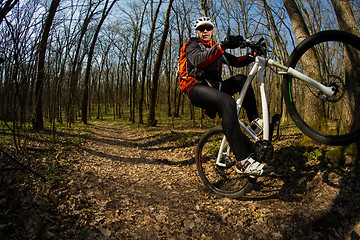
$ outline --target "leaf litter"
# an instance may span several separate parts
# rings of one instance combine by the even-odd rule
[[[276,167],[276,173],[258,180],[252,191],[239,200],[230,199],[219,196],[205,188],[198,176],[193,161],[197,140],[179,143],[174,136],[181,136],[182,132],[162,129],[162,134],[136,131],[129,127],[106,123],[99,123],[90,137],[65,156],[57,153],[56,158],[61,179],[48,184],[26,174],[29,179],[24,184],[24,174],[19,173],[9,174],[1,173],[0,207],[1,205],[0,237],[4,239],[176,239],[360,239],[360,207],[358,203],[360,196],[359,176],[352,173],[339,174],[335,171],[317,164],[308,165],[305,159],[290,159],[285,152],[296,149],[280,142],[275,143],[275,159],[270,163]]]

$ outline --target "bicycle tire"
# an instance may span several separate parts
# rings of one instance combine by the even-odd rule
[[[245,174],[240,174],[235,171],[235,166],[227,168],[221,168],[216,165],[216,160],[224,134],[221,127],[214,127],[205,133],[200,140],[196,152],[196,164],[199,176],[205,186],[214,192],[222,196],[235,199],[241,197],[249,191],[256,180],[257,179],[251,178]],[[227,161],[234,161],[235,159],[231,152]]]
[[[304,70],[306,75],[310,76],[325,85],[335,86],[338,91],[334,97],[330,98],[326,98],[311,86],[296,78],[289,75],[284,75],[282,86],[287,109],[292,119],[298,128],[306,135],[317,142],[328,145],[346,145],[360,140],[360,121],[355,120],[359,119],[360,111],[359,101],[360,93],[358,89],[360,79],[352,79],[357,68],[353,66],[354,61],[346,65],[345,49],[351,47],[351,54],[356,54],[360,57],[360,38],[353,34],[337,30],[330,30],[317,33],[311,36],[299,44],[292,52],[285,66],[296,69],[301,72]],[[313,65],[306,57],[315,52],[317,70],[312,72]],[[317,107],[308,108],[309,105]]]

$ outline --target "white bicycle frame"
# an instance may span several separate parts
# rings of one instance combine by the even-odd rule
[[[256,74],[258,74],[258,78],[260,87],[261,101],[262,106],[263,126],[263,140],[269,140],[270,132],[270,118],[268,104],[268,97],[266,89],[265,74],[265,68],[268,66],[273,66],[281,70],[278,74],[285,75],[283,74],[288,74],[308,83],[318,89],[326,95],[330,97],[334,95],[334,91],[333,88],[325,86],[317,81],[305,75],[290,67],[287,67],[271,59],[267,59],[260,56],[256,56],[255,62],[245,83],[242,89],[236,102],[237,104],[237,114],[239,115],[245,95],[248,89]],[[221,167],[226,167],[226,164],[221,163],[222,155],[230,155],[230,147],[228,146],[225,152],[224,150],[226,139],[224,135],[221,143],[217,158],[216,164]],[[241,128],[249,134],[253,138],[255,142],[260,140],[260,139],[251,128],[244,123],[238,119]]]

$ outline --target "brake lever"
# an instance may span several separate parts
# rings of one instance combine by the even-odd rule
[[[257,42],[256,44],[259,45],[265,40],[264,37],[261,37]]]
[[[250,39],[244,39],[242,43],[241,44],[240,48],[244,48],[249,47],[251,46],[252,42]]]

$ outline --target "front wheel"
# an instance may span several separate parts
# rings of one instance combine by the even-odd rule
[[[301,131],[309,137],[318,142],[329,145],[344,145],[352,143],[360,139],[360,38],[352,34],[346,32],[333,30],[316,33],[302,42],[295,48],[285,66],[293,68],[312,78],[328,87],[332,87],[335,91],[334,96],[329,97],[314,87],[295,77],[288,75],[284,76],[283,86],[284,98],[288,111],[294,122]]]
[[[196,164],[199,175],[203,183],[211,190],[220,195],[231,198],[238,198],[242,196],[251,189],[252,186],[256,179],[248,177],[248,175],[236,173],[235,166],[228,167],[218,166],[216,163],[220,148],[224,135],[221,127],[215,127],[206,132],[200,140],[196,152]],[[235,157],[229,147],[227,140],[221,157],[221,163],[226,164],[235,161]]]

